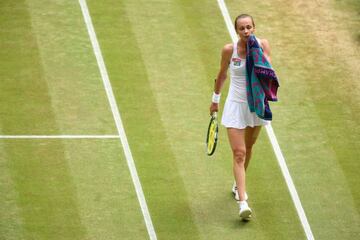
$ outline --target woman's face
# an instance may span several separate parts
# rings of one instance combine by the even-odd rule
[[[252,19],[249,17],[244,17],[246,18],[241,18],[237,20],[236,29],[237,34],[238,34],[241,39],[247,41],[249,36],[255,31],[255,27],[253,26]]]

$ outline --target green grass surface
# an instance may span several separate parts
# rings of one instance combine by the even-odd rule
[[[36,1],[21,2],[3,1],[1,5],[1,28],[0,32],[2,41],[1,54],[1,73],[2,79],[0,83],[2,91],[1,98],[2,105],[1,112],[3,126],[0,130],[5,134],[48,134],[52,133],[91,134],[111,134],[115,132],[115,127],[104,89],[92,50],[79,6],[76,1],[62,1],[52,2],[40,0]]]
[[[147,234],[146,230],[133,186],[119,142],[115,140],[37,140],[33,141],[25,140],[12,140],[1,143],[1,159],[2,175],[1,188],[6,194],[1,196],[1,239],[141,239],[146,238]]]
[[[254,211],[253,221],[247,223],[241,222],[237,215],[237,206],[230,192],[232,184],[231,154],[224,127],[220,129],[220,140],[215,156],[208,158],[204,152],[204,140],[213,81],[218,70],[221,47],[231,41],[216,1],[167,0],[155,1],[88,0],[88,5],[139,175],[158,239],[306,239],[303,230],[265,132],[260,135],[247,176],[249,202]],[[280,78],[279,102],[271,105],[274,113],[273,126],[316,239],[355,239],[360,235],[359,150],[359,103],[359,47],[354,29],[358,24],[357,1],[341,1],[321,0],[314,2],[302,2],[277,0],[257,1],[247,4],[237,0],[227,0],[231,18],[242,12],[252,13],[256,22],[258,36],[270,40],[273,64]],[[2,140],[0,146],[0,239],[149,239],[120,142],[116,140]],[[0,134],[116,134],[116,129],[78,1],[52,1],[33,0],[13,2],[3,0],[0,5]],[[351,46],[340,43],[345,39]],[[227,96],[224,90],[222,104]]]

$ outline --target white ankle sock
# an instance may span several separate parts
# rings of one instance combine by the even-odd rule
[[[243,206],[247,206],[248,205],[246,200],[242,201],[239,202],[240,207]]]

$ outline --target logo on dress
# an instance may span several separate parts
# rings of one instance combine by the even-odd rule
[[[232,58],[232,63],[233,61],[234,66],[240,66],[241,64],[241,58]]]

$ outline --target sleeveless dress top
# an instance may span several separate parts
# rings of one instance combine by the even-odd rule
[[[243,129],[247,127],[261,126],[270,123],[267,121],[259,118],[254,112],[250,112],[247,101],[246,84],[246,59],[242,58],[238,55],[237,47],[237,43],[234,43],[233,47],[233,51],[231,59],[229,66],[230,70],[230,83],[228,95],[225,103],[221,123],[227,128],[232,128]]]

